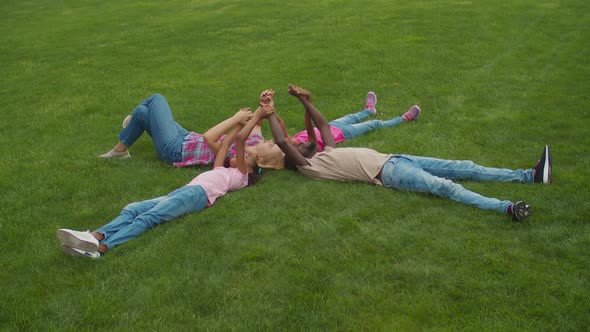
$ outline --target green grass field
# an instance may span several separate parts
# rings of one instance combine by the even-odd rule
[[[590,329],[590,136],[590,46],[590,4],[585,0],[451,1],[164,1],[30,1],[0,2],[0,116],[0,330],[349,330],[406,330],[583,331]],[[187,183],[206,167],[176,169],[158,160],[149,136],[142,137],[131,149],[132,159],[102,160],[96,157],[115,145],[122,118],[153,92],[166,96],[179,123],[192,131],[203,132],[241,107],[256,107],[258,94],[265,88],[275,88],[275,105],[292,133],[303,129],[302,108],[286,91],[288,82],[302,86],[314,93],[314,103],[329,120],[362,108],[367,90],[378,93],[378,119],[390,118],[419,103],[424,113],[419,121],[375,132],[349,142],[345,146],[367,146],[386,153],[403,153],[452,159],[470,159],[487,167],[532,168],[546,143],[551,145],[554,160],[553,185],[461,182],[465,186],[484,195],[533,204],[535,215],[524,223],[514,223],[506,216],[431,196],[397,191],[356,183],[319,182],[289,171],[270,171],[259,185],[224,196],[211,208],[167,223],[93,261],[64,255],[54,234],[58,228],[95,229],[113,219],[127,203],[163,195]]]

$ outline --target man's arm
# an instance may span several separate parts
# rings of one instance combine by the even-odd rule
[[[270,113],[269,120],[271,130],[275,142],[287,157],[291,159],[298,166],[308,166],[310,165],[306,158],[294,147],[286,141],[286,135],[281,126],[276,113],[274,111],[274,102],[272,98],[274,94],[274,90],[266,90],[261,94],[259,102],[261,107]]]
[[[276,116],[284,133],[285,136],[288,137],[289,137],[289,135],[284,122],[281,117],[277,114],[276,115]]]
[[[273,113],[270,115],[269,120],[271,131],[273,135],[275,142],[283,152],[289,158],[298,166],[309,166],[310,164],[306,158],[294,147],[290,144],[289,144],[277,118],[277,115]]]

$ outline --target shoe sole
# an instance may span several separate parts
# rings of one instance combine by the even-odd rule
[[[532,207],[529,206],[527,209],[526,203],[522,202],[518,202],[513,206],[514,212],[514,218],[519,222],[530,217],[532,214]]]
[[[544,154],[545,156],[543,172],[543,183],[551,183],[551,170],[552,172],[551,165],[551,159],[550,150],[548,145],[546,145],[545,148]]]
[[[64,253],[72,256],[85,257],[91,259],[95,259],[90,253],[86,251],[80,252],[62,243],[61,246],[62,252],[64,252]]]
[[[61,229],[56,232],[57,239],[64,245],[72,248],[76,248],[81,250],[90,252],[94,252],[98,251],[98,244],[79,238],[75,235],[65,230]]]
[[[123,129],[127,127],[131,119],[131,115],[127,115],[129,116],[126,116],[122,123],[122,127]]]

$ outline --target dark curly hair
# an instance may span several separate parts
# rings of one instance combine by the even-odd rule
[[[254,171],[250,173],[248,173],[248,186],[251,186],[255,184],[262,178],[264,171],[264,170],[256,165],[255,166],[253,169]]]

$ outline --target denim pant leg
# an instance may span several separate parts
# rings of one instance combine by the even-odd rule
[[[369,120],[359,123],[351,124],[347,124],[335,122],[331,122],[330,124],[342,130],[345,139],[349,140],[356,137],[360,136],[368,132],[381,128],[390,128],[396,126],[404,121],[402,117],[396,117],[387,121],[379,120]]]
[[[352,124],[359,123],[373,113],[369,110],[365,109],[356,113],[352,113],[339,118],[334,120],[329,123],[331,125],[336,126],[336,124]]]
[[[128,205],[121,213],[121,215],[108,224],[96,230],[99,234],[104,234],[105,238],[101,243],[106,245],[109,249],[133,239],[144,233],[149,229],[168,221],[189,213],[202,210],[206,208],[208,200],[205,191],[202,186],[185,186],[174,191],[167,195],[153,199]]]
[[[118,137],[124,145],[131,146],[146,130],[151,137],[157,152],[160,159],[171,163],[180,161],[182,157],[182,144],[188,131],[182,127],[174,120],[169,106],[166,100],[162,95],[157,94],[148,98],[135,108],[128,126],[121,131]]]
[[[511,201],[501,201],[495,198],[489,198],[466,189],[462,186],[447,179],[435,176],[426,171],[417,163],[409,159],[394,157],[384,165],[382,173],[382,181],[384,186],[402,190],[426,193],[430,193],[438,196],[445,197],[460,203],[476,206],[481,209],[494,210],[505,214]]]
[[[533,176],[532,169],[525,170],[521,169],[514,170],[502,168],[493,168],[481,166],[476,164],[472,161],[468,160],[448,160],[426,157],[422,157],[406,155],[402,155],[402,157],[410,159],[417,163],[427,172],[436,176],[454,180],[460,180],[465,179],[479,181],[514,182],[530,183],[533,182]]]
[[[120,213],[117,217],[107,224],[103,226],[96,230],[96,232],[105,236],[105,238],[108,238],[131,224],[137,216],[149,210],[155,206],[161,201],[166,198],[166,196],[162,196],[156,198],[128,204]]]

